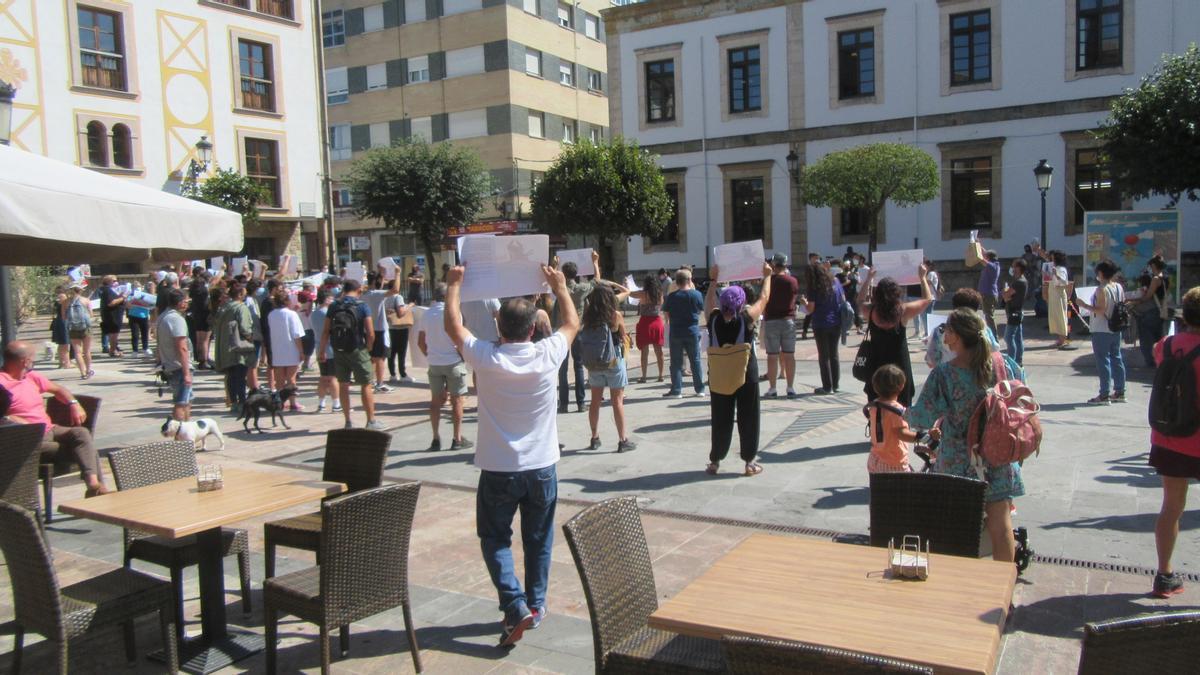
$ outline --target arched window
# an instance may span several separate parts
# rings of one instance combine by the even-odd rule
[[[127,125],[118,123],[113,126],[112,131],[112,151],[113,163],[120,168],[133,169],[132,137],[130,129]]]
[[[108,153],[108,142],[105,125],[97,121],[90,121],[86,127],[87,133],[87,141],[88,161],[90,165],[104,167],[109,166]]]

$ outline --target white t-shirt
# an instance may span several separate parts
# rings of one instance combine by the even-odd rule
[[[380,339],[380,333],[382,333],[383,345],[390,348],[390,337],[386,315],[387,291],[383,290],[371,290],[361,294],[361,298],[369,308],[372,314],[373,327],[376,334],[376,339]]]
[[[500,310],[500,303],[498,299],[493,298],[483,300],[469,301],[461,303],[461,312],[464,325],[477,339],[485,341],[495,341],[499,339],[495,317],[495,313]]]
[[[538,469],[553,465],[559,460],[557,425],[557,391],[558,369],[569,353],[569,345],[561,332],[555,332],[549,337],[536,343],[529,342],[500,344],[468,337],[464,344],[463,356],[477,373],[478,399],[478,428],[474,464],[482,470],[497,472],[514,472]]]
[[[268,322],[271,347],[272,365],[278,367],[299,365],[302,359],[302,354],[296,345],[295,340],[304,336],[304,330],[297,312],[289,308],[280,308],[272,311],[268,316]]]
[[[443,321],[445,306],[444,302],[433,302],[421,317],[418,329],[420,333],[424,333],[427,350],[426,358],[429,365],[434,366],[444,366],[457,364],[463,360],[445,330]]]
[[[1121,302],[1125,299],[1124,290],[1118,283],[1110,282],[1101,289],[1097,289],[1097,293],[1090,304],[1095,305],[1101,292],[1106,293],[1106,307],[1103,313],[1092,312],[1089,321],[1089,328],[1092,333],[1112,333],[1107,321],[1112,315],[1113,308],[1116,303]]]

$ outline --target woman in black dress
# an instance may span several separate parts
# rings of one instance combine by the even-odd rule
[[[918,271],[922,292],[921,299],[903,303],[904,289],[890,277],[883,278],[877,285],[873,284],[875,269],[869,272],[867,282],[859,292],[858,304],[868,318],[868,338],[871,343],[869,364],[872,371],[886,364],[896,365],[905,373],[906,385],[897,400],[905,407],[911,406],[915,390],[907,339],[906,324],[925,310],[933,299],[926,274],[927,268],[922,264]],[[869,377],[864,387],[869,402],[877,397]]]

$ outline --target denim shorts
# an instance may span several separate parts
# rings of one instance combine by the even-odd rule
[[[795,320],[790,318],[765,320],[763,324],[763,343],[767,354],[794,353],[795,349]]]
[[[191,384],[184,384],[183,370],[179,369],[165,374],[172,393],[172,405],[185,405],[190,404],[194,396]]]
[[[627,370],[624,358],[618,357],[615,365],[611,368],[603,370],[588,370],[588,387],[595,388],[624,389],[628,383]]]

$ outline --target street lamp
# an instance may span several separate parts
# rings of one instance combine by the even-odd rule
[[[1033,168],[1037,186],[1041,195],[1041,235],[1040,244],[1042,248],[1048,250],[1046,215],[1046,195],[1052,184],[1053,167],[1047,164],[1046,159],[1040,159],[1038,165]]]
[[[0,144],[8,145],[10,141],[13,102],[15,97],[16,90],[15,86],[6,82],[0,81]]]
[[[794,148],[792,148],[786,157],[787,167],[793,183],[798,183],[799,175],[799,157]]]
[[[199,177],[207,171],[212,160],[212,154],[213,144],[207,140],[207,136],[202,135],[199,141],[195,144],[196,156],[190,160],[186,176],[180,188],[181,195],[191,196],[197,193]]]
[[[0,345],[6,346],[16,338],[15,306],[12,293],[13,287],[9,266],[0,266]],[[0,144],[9,145],[11,134],[12,111],[16,90],[16,86],[0,80]]]

